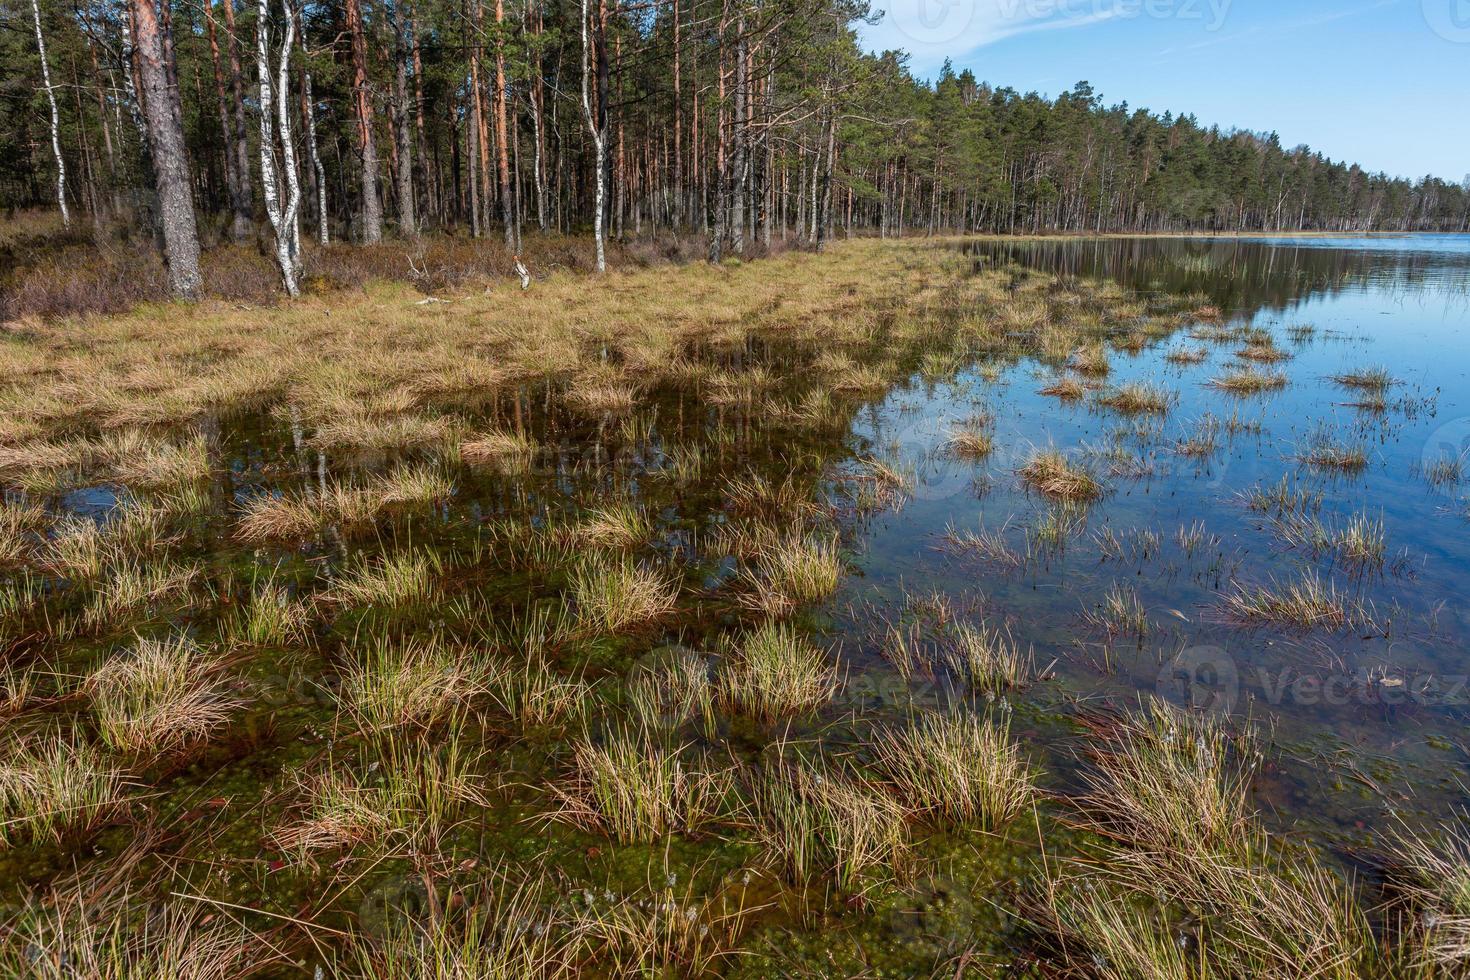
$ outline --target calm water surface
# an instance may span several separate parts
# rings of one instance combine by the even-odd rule
[[[1197,292],[1223,311],[1226,323],[1265,327],[1293,357],[1277,366],[1291,378],[1282,391],[1241,398],[1205,386],[1236,361],[1240,343],[1199,343],[1180,334],[1134,356],[1113,352],[1109,384],[1148,380],[1178,393],[1178,403],[1152,431],[1133,432],[1133,420],[1082,402],[1065,404],[1036,392],[1054,372],[1024,363],[991,382],[970,370],[931,384],[916,378],[862,417],[855,431],[866,451],[910,465],[918,482],[908,506],[874,520],[863,538],[862,578],[848,584],[850,645],[873,653],[879,646],[866,622],[873,608],[898,610],[904,593],[939,591],[982,606],[1035,648],[1038,665],[1055,664],[1055,681],[1032,689],[1026,732],[1064,773],[1073,747],[1066,732],[1048,723],[1058,714],[1133,703],[1145,691],[1254,719],[1271,733],[1285,763],[1269,766],[1258,795],[1280,823],[1354,840],[1400,808],[1441,817],[1464,804],[1470,726],[1470,608],[1470,509],[1463,486],[1430,486],[1423,465],[1470,449],[1470,235],[1401,237],[1121,239],[981,243],[970,247],[980,267],[1112,279],[1139,292]],[[1021,486],[1014,473],[1034,447],[1060,448],[1106,476],[1109,494],[1055,547],[1017,568],[941,549],[946,527],[1000,531],[1016,552],[1026,553],[1028,529],[1045,524],[1053,507]],[[1282,480],[1322,495],[1321,520],[1335,525],[1360,514],[1383,521],[1390,556],[1382,571],[1356,571],[1286,545],[1267,517],[1244,506],[1240,493]],[[1218,599],[1236,585],[1293,582],[1314,573],[1369,609],[1375,626],[1337,632],[1244,628],[1222,616]],[[1117,587],[1135,590],[1149,617],[1147,637],[1112,637],[1090,626],[1086,615]],[[980,407],[997,415],[995,455],[981,465],[958,462],[943,450],[948,430]],[[1304,447],[1326,437],[1367,449],[1368,467],[1359,474],[1318,474],[1297,460]],[[1363,367],[1384,367],[1395,378],[1382,412],[1353,406],[1361,396],[1333,382],[1332,376]],[[1245,426],[1205,459],[1181,456],[1171,448],[1209,415]],[[1164,355],[1182,344],[1210,350],[1202,364],[1174,365]],[[1115,468],[1100,448],[1125,445],[1139,462]],[[874,697],[886,695],[875,667]]]

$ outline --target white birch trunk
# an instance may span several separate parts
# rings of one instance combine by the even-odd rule
[[[606,194],[606,181],[605,170],[606,144],[605,135],[598,126],[592,107],[589,89],[590,65],[588,22],[589,14],[587,0],[581,0],[581,34],[582,46],[581,103],[586,124],[593,140],[595,156],[596,190],[596,208],[594,218],[594,232],[596,252],[596,270],[600,273],[606,270],[603,226],[603,216]]]
[[[289,59],[294,36],[294,20],[288,10],[285,19],[285,34],[280,50],[273,90],[269,33],[269,0],[258,0],[257,51],[260,97],[260,151],[263,193],[268,217],[276,237],[276,257],[286,292],[293,298],[299,296],[300,256],[299,221],[300,191],[294,147],[291,137],[289,102]],[[275,161],[276,128],[278,128],[283,172],[287,187],[286,202],[282,207]],[[277,116],[273,126],[272,113],[274,107]]]
[[[57,198],[64,225],[70,227],[70,217],[66,199],[66,175],[64,159],[61,150],[59,132],[59,111],[50,77],[47,54],[39,9],[38,0],[31,0],[36,39],[42,70],[43,82],[50,108],[50,132],[53,152],[57,169]]]

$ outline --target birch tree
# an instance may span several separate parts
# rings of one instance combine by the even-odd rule
[[[295,152],[290,128],[289,63],[296,19],[286,9],[284,36],[273,68],[270,40],[270,0],[258,0],[256,29],[260,111],[260,159],[262,190],[268,217],[276,239],[276,259],[287,294],[295,299],[299,294],[300,257],[299,209],[301,196]],[[278,141],[286,190],[283,206],[275,159]]]
[[[581,0],[580,9],[581,43],[581,105],[585,122],[594,146],[595,193],[594,234],[596,257],[596,270],[600,273],[606,270],[604,234],[604,216],[607,191],[606,184],[606,143],[605,116],[600,113],[594,113],[590,92],[591,63],[589,45],[589,17],[588,0]],[[599,125],[599,118],[605,121]]]
[[[66,198],[66,174],[65,163],[60,144],[59,128],[60,124],[58,106],[51,80],[46,48],[39,9],[38,0],[31,0],[36,39],[41,65],[43,84],[48,99],[50,112],[50,135],[57,172],[56,179],[57,199],[64,225],[70,227],[70,216]]]

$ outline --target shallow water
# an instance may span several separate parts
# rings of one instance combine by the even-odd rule
[[[856,426],[856,435],[918,467],[915,501],[875,522],[864,539],[863,578],[846,590],[853,599],[933,588],[983,599],[1059,673],[1057,685],[1033,692],[1044,703],[1132,702],[1143,691],[1252,718],[1271,731],[1290,762],[1257,792],[1278,823],[1368,842],[1389,811],[1418,810],[1443,818],[1465,803],[1470,617],[1461,599],[1470,583],[1470,524],[1463,486],[1430,486],[1422,466],[1470,450],[1470,235],[1368,238],[1122,239],[979,243],[969,248],[983,266],[1112,279],[1135,290],[1200,293],[1224,311],[1226,323],[1265,327],[1294,357],[1277,366],[1292,379],[1284,390],[1240,398],[1204,384],[1231,364],[1237,344],[1207,344],[1209,358],[1197,365],[1173,365],[1163,356],[1188,338],[1160,344],[1133,357],[1114,353],[1108,384],[1151,380],[1179,393],[1179,400],[1153,437],[1129,444],[1150,472],[1109,476],[1110,491],[1062,553],[1013,570],[935,550],[948,525],[1004,531],[1015,550],[1025,551],[1024,534],[1049,508],[1011,474],[1035,446],[1054,446],[1083,458],[1128,420],[1082,401],[1071,406],[1036,393],[1048,372],[1021,365],[992,383],[967,370],[937,384],[903,385]],[[1363,512],[1384,523],[1390,558],[1382,570],[1353,570],[1284,546],[1264,516],[1245,507],[1239,494],[1285,477],[1322,497],[1321,519],[1329,523]],[[1288,582],[1313,569],[1371,607],[1380,629],[1309,631],[1242,627],[1221,617],[1217,598],[1235,583]],[[1102,636],[1081,618],[1120,582],[1137,591],[1152,624],[1146,640]],[[996,451],[983,465],[968,466],[941,451],[948,426],[980,405],[997,414]],[[1317,473],[1294,458],[1324,430],[1368,450],[1368,466],[1359,474]],[[1169,448],[1207,414],[1259,423],[1261,431],[1220,436],[1220,448],[1202,459],[1178,455]],[[1395,379],[1382,413],[1352,406],[1356,396],[1331,377],[1367,366],[1384,366]],[[1106,556],[1096,535],[1109,529],[1142,555]],[[1207,541],[1187,554],[1176,535],[1201,525]],[[1291,327],[1315,326],[1311,338],[1291,340]],[[1158,547],[1129,535],[1157,531]]]

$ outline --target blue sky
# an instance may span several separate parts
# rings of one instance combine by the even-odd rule
[[[870,49],[900,48],[910,53],[912,70],[921,77],[934,77],[946,56],[984,81],[1054,95],[1085,78],[1109,105],[1124,101],[1133,107],[1194,113],[1203,123],[1279,133],[1286,147],[1306,143],[1334,158],[1357,161],[1372,170],[1416,178],[1428,173],[1458,182],[1470,173],[1470,0],[948,0],[871,0],[874,9],[886,11],[880,23],[859,32]]]

